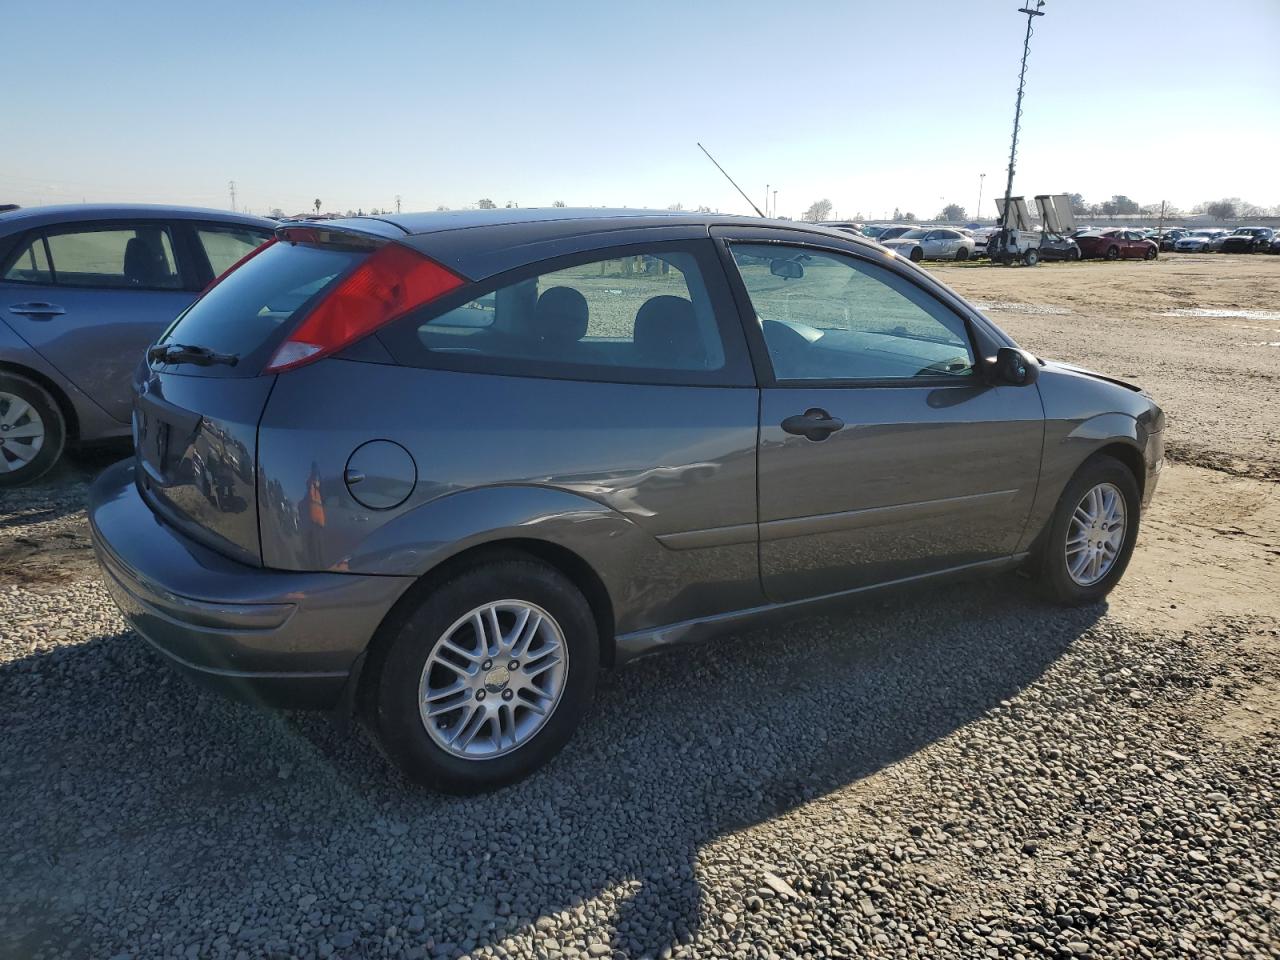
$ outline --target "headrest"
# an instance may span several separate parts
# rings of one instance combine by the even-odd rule
[[[581,292],[569,287],[559,286],[547,289],[538,297],[534,314],[534,330],[538,339],[544,342],[566,344],[580,340],[587,332],[589,312],[587,301]]]

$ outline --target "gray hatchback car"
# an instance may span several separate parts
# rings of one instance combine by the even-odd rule
[[[866,590],[1026,566],[1060,602],[1096,602],[1121,578],[1163,463],[1163,413],[1137,386],[1031,356],[957,295],[902,257],[842,232],[724,216],[563,209],[459,212],[291,225],[201,297],[150,350],[137,387],[134,460],[107,469],[91,490],[90,521],[107,585],[136,630],[176,664],[211,684],[266,704],[356,711],[408,774],[449,791],[483,790],[524,776],[560,750],[588,707],[599,668],[774,617],[794,617]]]
[[[266,218],[197,208],[144,205],[76,205],[14,209],[0,214],[0,487],[35,481],[58,461],[65,445],[129,437],[133,373],[141,355],[214,278],[271,236],[276,224]]]

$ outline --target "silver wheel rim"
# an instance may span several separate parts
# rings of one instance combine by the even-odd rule
[[[0,391],[0,473],[15,472],[24,468],[38,455],[43,446],[46,430],[43,420],[37,410],[25,400],[14,394]]]
[[[1066,538],[1065,553],[1067,572],[1074,582],[1081,586],[1092,586],[1105,578],[1115,565],[1124,542],[1127,528],[1127,511],[1123,493],[1112,483],[1100,483],[1086,492],[1073,511]]]
[[[426,661],[419,684],[419,703],[421,720],[435,744],[453,756],[472,760],[497,758],[523,746],[545,726],[562,696],[567,675],[567,648],[562,629],[547,611],[524,600],[501,600],[479,606],[458,619],[436,641]]]

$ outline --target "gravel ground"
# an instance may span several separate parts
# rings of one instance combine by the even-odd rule
[[[910,956],[1280,957],[1280,487],[1262,478],[1251,418],[1230,416],[1215,442],[1231,460],[1229,472],[1179,464],[1167,471],[1129,575],[1108,604],[1070,612],[1043,606],[1017,577],[864,601],[844,616],[802,620],[652,659],[605,677],[587,725],[554,764],[522,784],[478,799],[443,798],[405,784],[361,733],[312,714],[267,714],[196,690],[126,629],[97,579],[80,510],[86,480],[111,454],[79,460],[37,488],[2,495],[0,524],[0,957],[371,957]],[[1111,356],[1072,357],[1121,374]],[[1161,401],[1193,407],[1172,381]]]

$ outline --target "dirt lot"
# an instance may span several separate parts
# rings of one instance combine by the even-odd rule
[[[1166,472],[1127,577],[1106,605],[1070,612],[1045,606],[1016,578],[867,601],[843,616],[808,619],[652,659],[606,679],[584,730],[550,768],[512,789],[472,800],[446,799],[406,786],[359,733],[339,731],[319,716],[266,714],[201,693],[166,668],[113,611],[90,560],[81,505],[87,478],[111,456],[86,457],[34,489],[2,494],[0,532],[0,957],[194,957],[1015,956],[1280,957],[1280,392],[1280,258],[1212,257],[1127,264],[932,267],[1034,351],[1139,380],[1167,407],[1174,464]],[[1164,316],[1171,310],[1252,311],[1251,316]]]

